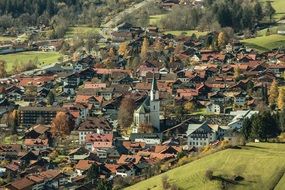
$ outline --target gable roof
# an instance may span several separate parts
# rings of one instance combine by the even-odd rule
[[[200,128],[201,128],[207,132],[208,133],[212,132],[212,128],[210,128],[208,124],[206,123],[208,122],[205,122],[201,124],[189,124],[188,126],[187,133],[186,133],[188,137],[190,135]]]

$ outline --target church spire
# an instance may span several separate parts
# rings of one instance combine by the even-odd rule
[[[157,91],[158,89],[157,85],[157,81],[153,73],[153,77],[151,89],[153,91]]]
[[[153,74],[153,78],[151,88],[150,95],[151,101],[158,100],[159,100],[159,93],[157,85],[157,81],[154,75]]]

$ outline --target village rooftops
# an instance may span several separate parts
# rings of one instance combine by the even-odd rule
[[[89,117],[82,123],[81,123],[78,129],[78,131],[86,131],[95,130],[99,128],[100,129],[106,130],[107,131],[111,131],[112,129],[112,128],[108,121],[103,117]]]

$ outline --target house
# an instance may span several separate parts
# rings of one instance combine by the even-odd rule
[[[113,134],[87,134],[85,139],[86,149],[87,149],[93,152],[94,151],[96,151],[98,149],[107,149],[112,147],[113,145]]]
[[[76,125],[77,125],[81,122],[85,120],[89,115],[88,105],[87,104],[75,103],[71,103],[69,104],[64,104],[62,107],[64,108],[74,117]]]
[[[234,111],[230,112],[230,115],[234,116],[234,117],[231,122],[227,125],[230,129],[239,130],[242,128],[243,122],[245,118],[251,118],[254,114],[258,114],[258,111],[248,110],[241,110],[237,111]]]
[[[0,160],[16,160],[18,156],[18,153],[23,150],[22,145],[18,144],[1,144],[0,147]]]
[[[139,164],[140,162],[144,162],[145,160],[142,156],[136,155],[127,155],[123,154],[117,162],[117,164],[131,164],[131,163],[135,164]]]
[[[127,141],[123,141],[122,145],[127,149],[134,154],[139,151],[143,150],[146,146],[146,143],[144,142],[137,142]]]
[[[80,124],[78,129],[77,130],[79,134],[79,144],[84,144],[86,141],[86,135],[89,134],[108,134],[112,133],[112,127],[110,123],[103,117],[88,117],[85,121]]]
[[[89,169],[93,164],[96,164],[95,161],[91,160],[79,160],[77,164],[76,164],[74,168],[75,168],[76,172],[77,175],[80,176],[84,175]]]
[[[27,178],[23,178],[16,180],[7,185],[6,188],[10,190],[32,190],[33,188],[36,184],[36,182]]]
[[[161,144],[162,140],[162,135],[158,133],[132,133],[130,136],[130,140],[133,142],[142,142],[146,144],[147,145],[154,145]]]
[[[88,149],[87,151],[87,149],[83,147],[78,147],[80,148],[77,148],[73,150],[72,149],[68,155],[71,162],[80,161],[78,160],[83,160],[89,157],[90,154],[88,153],[90,153]]]
[[[43,125],[39,124],[31,127],[27,130],[25,132],[24,138],[27,139],[36,139],[40,137],[48,138],[51,137],[50,129],[50,125]]]
[[[247,94],[245,93],[239,92],[241,93],[236,94],[234,97],[234,104],[240,106],[244,106],[246,104],[246,100]]]
[[[215,103],[209,102],[206,104],[206,108],[207,112],[218,114],[222,113],[224,112],[224,108],[223,104],[219,103]]]
[[[24,145],[27,149],[28,150],[42,151],[47,149],[49,146],[49,140],[47,139],[41,139],[37,138],[39,139],[25,139],[24,144]]]
[[[126,177],[130,177],[135,175],[135,166],[132,164],[121,164],[123,165],[119,165],[116,169],[116,176]]]
[[[191,146],[198,147],[202,147],[208,145],[213,142],[221,138],[221,134],[223,134],[223,130],[218,126],[212,126],[205,122],[201,124],[190,124],[188,125],[187,136],[187,144]]]

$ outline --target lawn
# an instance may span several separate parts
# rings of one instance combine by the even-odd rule
[[[167,16],[167,14],[160,14],[156,15],[151,15],[149,18],[149,24],[152,25],[158,25],[160,20],[165,16]]]
[[[265,36],[264,36],[253,38],[242,40],[242,41],[247,47],[256,49],[263,52],[264,51],[265,51],[280,47],[285,45],[285,35],[279,35],[273,34],[275,35]]]
[[[65,38],[73,38],[78,35],[85,35],[89,33],[96,32],[97,32],[101,29],[97,28],[96,28],[85,26],[76,26],[74,27],[69,27],[68,30],[65,35]]]
[[[178,36],[182,34],[184,34],[186,36],[193,36],[191,35],[196,34],[197,37],[202,36],[207,34],[209,32],[202,32],[195,30],[178,30],[176,31],[166,31],[162,33],[167,34],[171,34],[177,36]]]
[[[220,176],[228,179],[237,174],[245,179],[237,184],[231,184],[228,189],[238,189],[242,190],[251,189],[273,189],[277,184],[277,189],[284,189],[284,183],[285,181],[284,176],[280,181],[280,177],[283,172],[280,170],[285,168],[285,144],[278,144],[260,143],[256,144],[252,143],[241,149],[229,149],[215,153],[185,165],[136,184],[126,189],[127,190],[148,190],[146,189],[155,190],[162,190],[162,176],[167,175],[171,184],[176,184],[179,188],[187,190],[188,189],[201,189],[214,190],[222,189],[222,182],[217,180],[210,180],[206,178],[205,173],[208,170],[212,170],[214,176]]]
[[[53,63],[58,62],[58,58],[61,57],[60,53],[56,52],[48,52],[34,51],[31,51],[27,52],[23,52],[11,54],[4,55],[0,55],[0,60],[5,60],[7,63],[7,70],[8,72],[12,70],[12,66],[17,60],[20,65],[21,62],[26,63],[30,60],[34,60],[37,58],[40,63],[39,67],[45,66]]]

